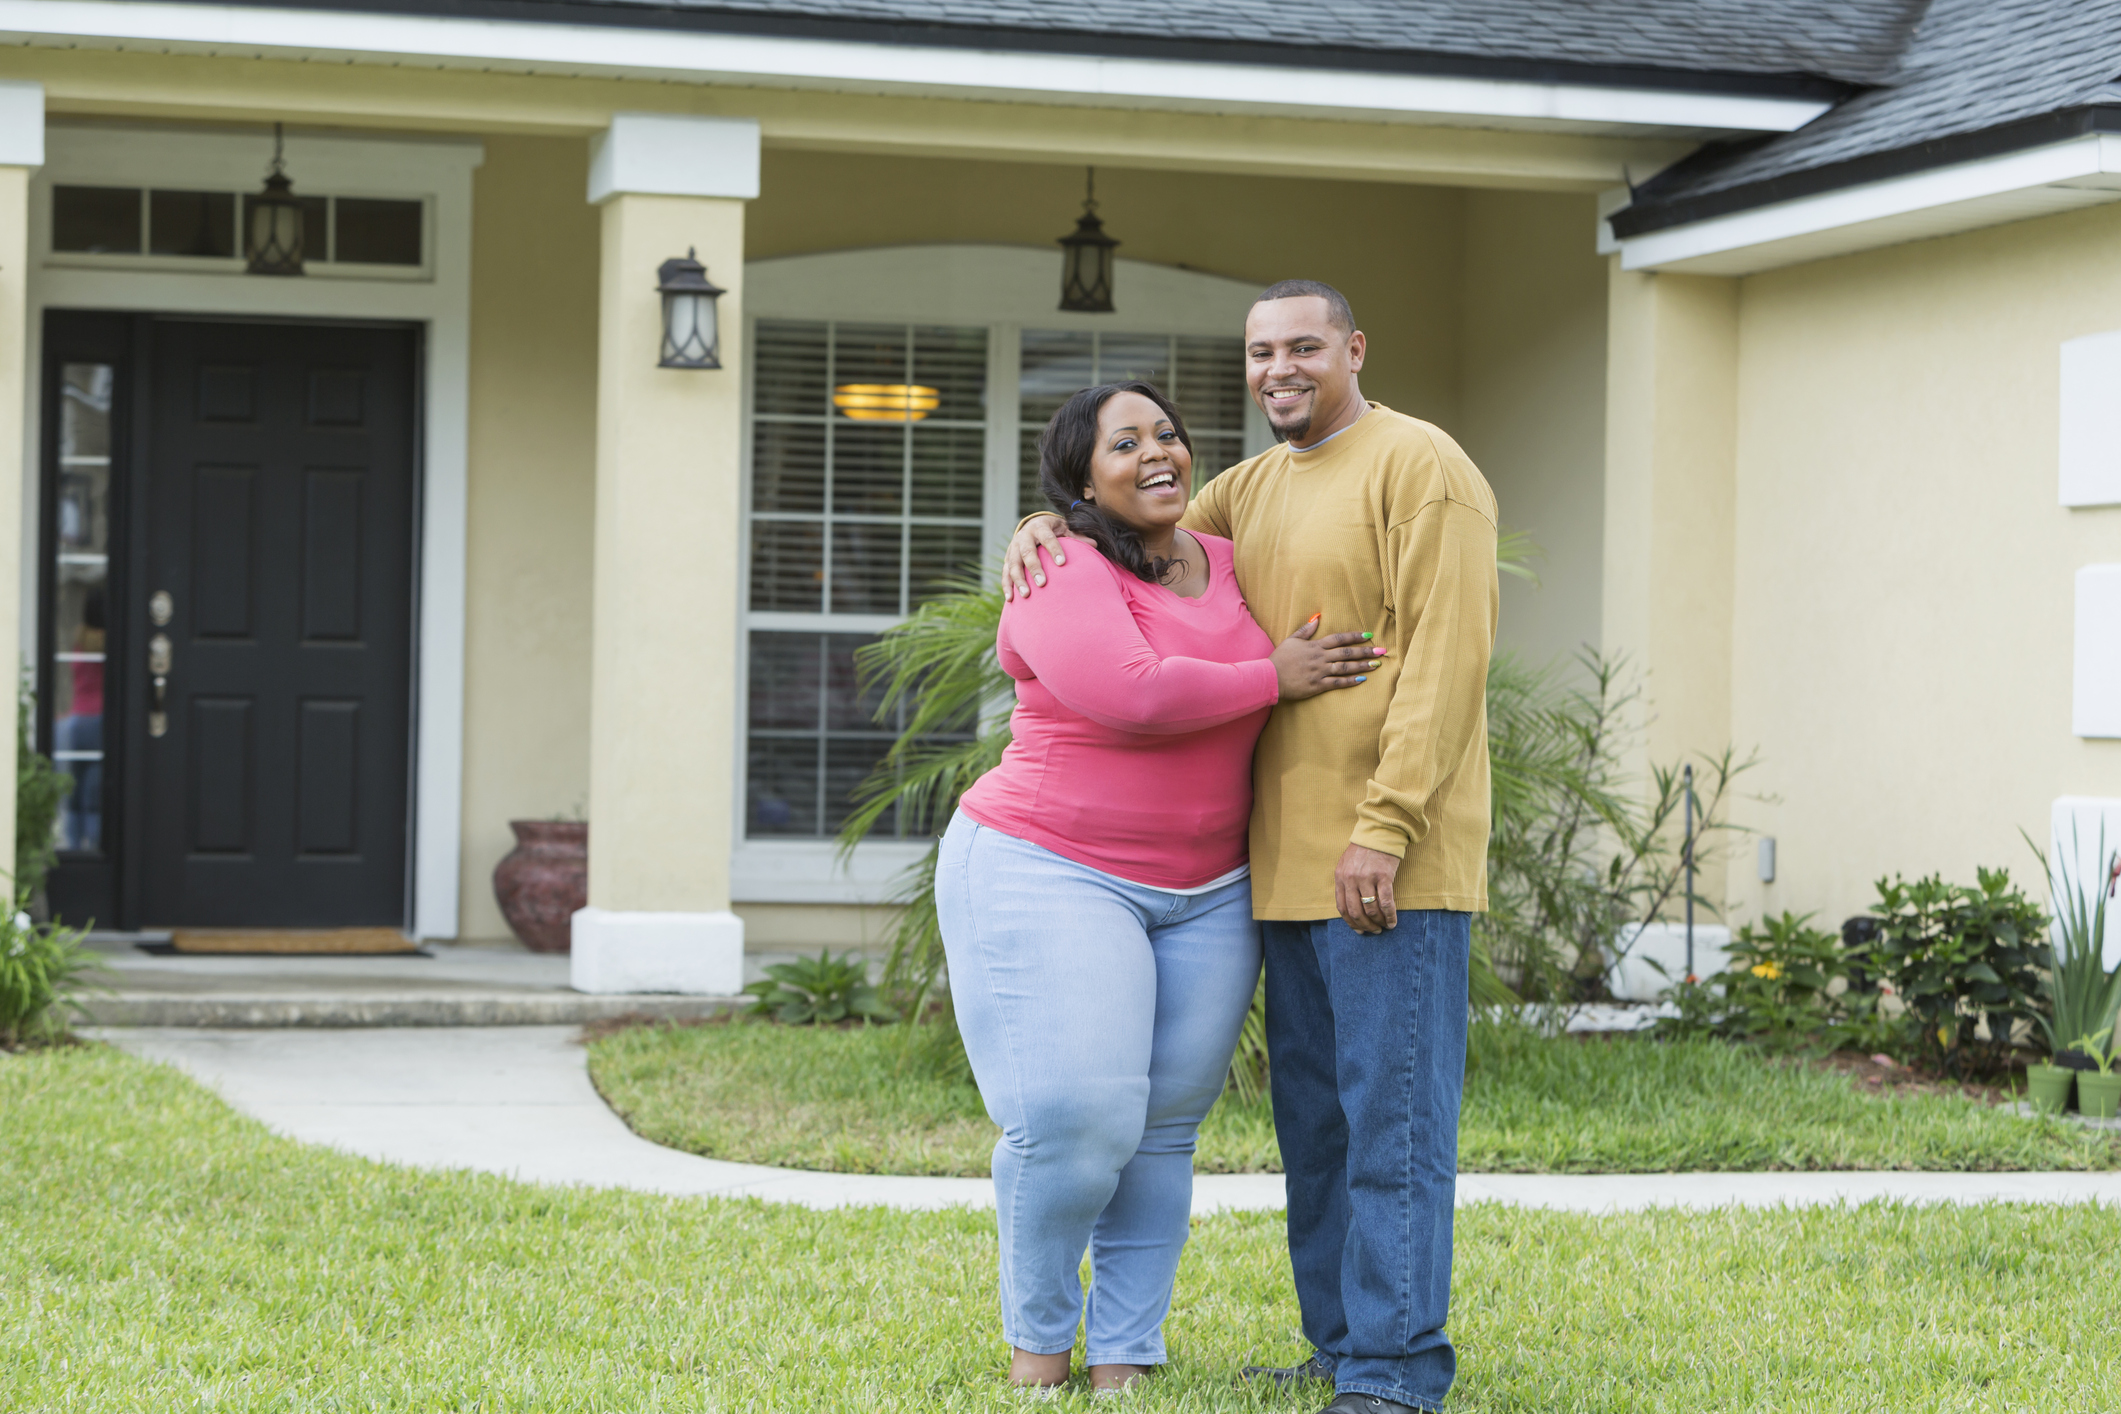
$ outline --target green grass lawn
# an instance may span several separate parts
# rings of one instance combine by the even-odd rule
[[[1023,1409],[999,1381],[1005,1356],[993,1310],[992,1215],[837,1212],[555,1189],[388,1167],[277,1139],[176,1074],[100,1047],[0,1057],[0,1410],[111,1411],[943,1411]],[[1460,1214],[1454,1329],[1462,1360],[1454,1414],[1548,1411],[1928,1411],[2113,1408],[2121,1374],[2112,1296],[2121,1232],[2111,1210],[1991,1207],[1933,1210],[1876,1205],[1854,1210],[1590,1218],[1477,1207]],[[1242,1360],[1300,1354],[1277,1216],[1232,1214],[1197,1223],[1169,1325],[1172,1365],[1126,1407],[1163,1411],[1314,1410],[1322,1397],[1241,1392],[1230,1377]],[[1094,1407],[1078,1387],[1058,1407]]]
[[[1468,1172],[1633,1172],[1866,1169],[1973,1170],[2113,1169],[2121,1166],[2121,1137],[2051,1119],[2031,1120],[1953,1094],[1861,1093],[1839,1074],[1713,1041],[1545,1039],[1525,1030],[1479,1027],[1468,1068],[1459,1163]],[[750,1023],[631,1028],[600,1037],[591,1044],[591,1072],[599,1090],[632,1127],[660,1144],[721,1158],[843,1172],[985,1175],[996,1133],[970,1083],[941,1077],[931,1060],[904,1052],[906,1028],[827,1030]],[[1196,1166],[1203,1172],[1259,1172],[1280,1168],[1269,1109],[1225,1096],[1203,1124]]]

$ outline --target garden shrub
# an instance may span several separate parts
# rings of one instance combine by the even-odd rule
[[[26,897],[33,899],[56,858],[55,831],[62,804],[74,785],[73,779],[35,749],[35,698],[25,674],[18,698],[14,887]]]
[[[1742,926],[1728,945],[1726,970],[1698,983],[1677,985],[1667,996],[1677,1004],[1679,1016],[1660,1020],[1658,1030],[1665,1035],[1709,1034],[1756,1043],[1770,1050],[1827,1052],[1853,1045],[1875,1046],[1884,1039],[1876,1013],[1876,995],[1851,985],[1861,956],[1848,950],[1841,935],[1811,926],[1812,914],[1785,913]]]
[[[866,961],[852,951],[838,959],[827,949],[814,959],[806,958],[766,967],[767,980],[749,985],[745,991],[759,998],[750,1009],[752,1014],[770,1015],[785,1024],[834,1023],[851,1019],[876,1022],[895,1022],[897,1015],[868,980]]]
[[[49,1039],[63,1031],[67,1010],[79,1010],[78,994],[101,964],[85,946],[83,932],[53,924],[35,924],[27,913],[28,889],[17,891],[14,910],[0,924],[0,1044],[15,1045],[34,1039]]]
[[[1903,1006],[1902,1030],[1912,1054],[1952,1075],[1996,1072],[2008,1065],[2018,1023],[2036,1024],[2046,1009],[2046,972],[2054,965],[2045,912],[2010,881],[2007,869],[1978,869],[1975,887],[1949,885],[1938,875],[1908,883],[1898,876],[1878,881],[1877,933],[1865,960],[1867,969]]]
[[[2079,1043],[2104,1031],[2111,1036],[2121,1015],[2121,964],[2110,970],[2104,965],[2104,943],[2108,930],[2109,891],[2121,877],[2121,857],[2108,850],[2102,824],[2093,875],[2088,879],[2078,877],[2078,840],[2072,826],[2072,850],[2052,861],[2028,836],[2027,841],[2050,884],[2050,897],[2056,911],[2052,939],[2054,959],[2045,982],[2049,1013],[2041,1018],[2049,1050],[2058,1058],[2075,1049],[2091,1059],[2090,1048]]]

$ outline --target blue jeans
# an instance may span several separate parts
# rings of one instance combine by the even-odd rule
[[[1305,1335],[1334,1370],[1337,1391],[1366,1393],[1425,1410],[1438,1410],[1455,1376],[1455,1353],[1444,1331],[1450,1294],[1458,1125],[1466,1049],[1470,913],[1402,909],[1395,928],[1381,935],[1359,936],[1341,920],[1264,923],[1267,1017],[1273,1114],[1287,1177],[1289,1245]]]
[[[987,1111],[1003,1131],[992,1158],[1000,1242],[1000,1292],[1005,1336],[1013,1346],[1041,1355],[1071,1351],[1085,1308],[1078,1270],[1087,1244],[1093,1270],[1087,1317],[1087,1363],[1155,1365],[1166,1360],[1161,1328],[1188,1233],[1196,1128],[1225,1085],[1232,1052],[1258,976],[1260,950],[1247,879],[1190,898],[1126,882],[957,815],[943,838],[935,892],[956,1016]]]

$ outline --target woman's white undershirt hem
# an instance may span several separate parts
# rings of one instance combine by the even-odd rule
[[[1190,897],[1200,895],[1223,888],[1249,876],[1249,863],[1246,863],[1206,883],[1193,887],[1176,889],[1124,878],[1109,871],[1099,871],[1114,879],[1137,887],[1148,888],[1177,897]]]

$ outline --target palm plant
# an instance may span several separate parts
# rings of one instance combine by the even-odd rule
[[[2121,864],[2121,853],[2109,854],[2102,823],[2090,890],[2075,873],[2071,860],[2082,858],[2073,822],[2070,855],[2053,861],[2026,835],[2050,882],[2054,935],[2054,962],[2046,984],[2050,1012],[2038,1017],[2054,1054],[2072,1048],[2076,1038],[2112,1031],[2121,1015],[2121,966],[2106,970],[2103,959],[2109,902]]]
[[[993,652],[1003,603],[1000,586],[977,572],[939,581],[938,592],[901,623],[855,653],[863,692],[882,687],[876,719],[893,722],[905,709],[905,723],[889,751],[853,794],[854,809],[838,837],[843,859],[894,808],[905,832],[939,836],[963,791],[998,762],[1010,738],[1004,710],[1013,688]],[[904,999],[914,1020],[924,1017],[945,963],[933,892],[939,841],[900,880],[894,897],[901,905],[881,983],[885,994]]]

